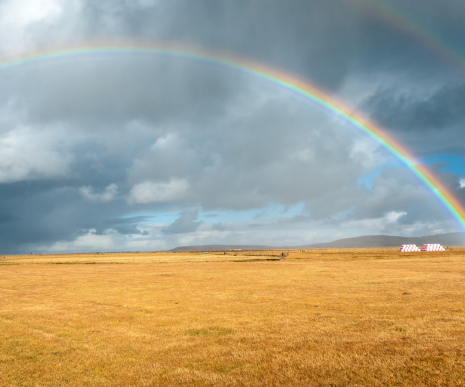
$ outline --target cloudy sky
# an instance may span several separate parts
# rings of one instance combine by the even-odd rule
[[[3,253],[95,251],[164,250],[185,244],[234,244],[302,245],[367,234],[416,236],[461,231],[457,223],[425,187],[391,155],[348,124],[275,85],[234,69],[173,57],[128,55],[101,55],[37,62],[0,70],[0,243]],[[317,85],[362,115],[380,124],[384,130],[411,150],[419,163],[428,164],[464,204],[465,200],[465,2],[449,0],[163,0],[0,0],[0,56],[4,58],[46,49],[78,45],[163,42],[205,48],[265,64]]]

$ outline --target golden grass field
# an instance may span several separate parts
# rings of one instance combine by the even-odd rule
[[[272,261],[282,252],[196,253],[160,253],[0,256],[0,386],[465,386],[465,251],[460,249],[443,252],[417,253],[399,253],[392,249],[354,249],[350,250],[329,250],[291,251],[289,257],[281,261]]]

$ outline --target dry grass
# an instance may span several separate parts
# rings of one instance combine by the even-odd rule
[[[0,386],[262,386],[465,386],[465,252],[460,250],[434,253],[398,253],[393,249],[348,250],[294,251],[284,261],[265,261],[277,258],[280,252],[241,252],[237,255],[187,253],[117,254],[9,257],[0,259]]]

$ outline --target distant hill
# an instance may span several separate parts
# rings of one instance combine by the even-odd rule
[[[240,249],[243,250],[264,250],[273,249],[277,248],[272,246],[254,245],[203,245],[199,246],[183,246],[175,248],[169,251],[175,252],[188,251],[216,251]]]
[[[426,243],[436,243],[447,246],[456,246],[465,245],[465,233],[449,233],[447,234],[440,234],[431,236],[415,237],[406,237],[382,235],[372,235],[341,239],[332,242],[315,244],[297,247],[298,248],[351,248],[374,247],[395,247],[400,246],[403,244],[411,244],[422,245]]]
[[[300,246],[281,246],[249,245],[214,245],[192,246],[183,246],[170,250],[174,252],[191,251],[217,251],[234,249],[249,250],[289,249],[305,249],[328,248],[352,248],[375,247],[396,247],[405,244],[415,244],[420,246],[426,243],[437,243],[446,246],[460,246],[465,245],[465,233],[448,233],[430,236],[416,237],[406,237],[383,235],[372,235],[340,239],[332,242],[322,243]]]

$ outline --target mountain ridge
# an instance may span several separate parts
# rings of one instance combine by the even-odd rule
[[[369,235],[340,239],[330,242],[296,246],[277,246],[255,245],[232,245],[228,244],[222,245],[220,244],[192,246],[179,246],[169,251],[175,252],[188,251],[215,251],[240,249],[243,250],[258,250],[281,249],[307,249],[330,248],[352,248],[375,247],[399,247],[403,244],[411,244],[422,245],[426,243],[438,243],[447,246],[458,246],[465,245],[465,233],[455,232],[457,233],[449,233],[418,237],[408,237],[384,235]]]

